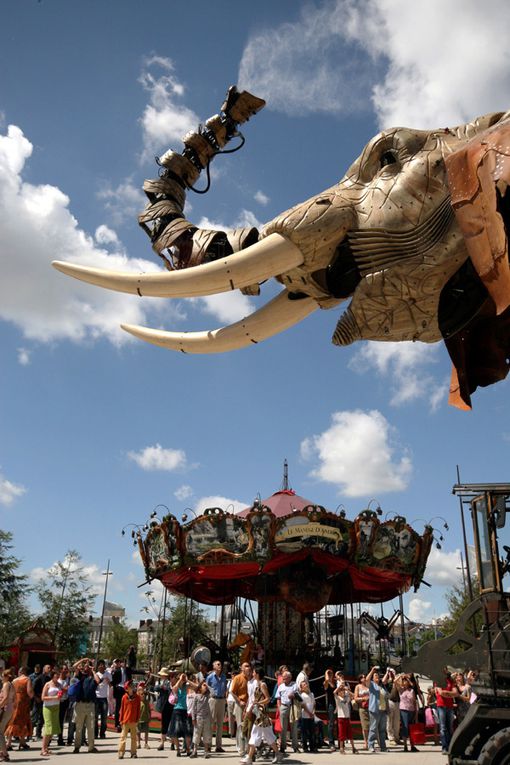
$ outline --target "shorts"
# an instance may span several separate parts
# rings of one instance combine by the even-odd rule
[[[346,741],[350,741],[353,736],[352,731],[352,727],[350,718],[338,718],[338,738],[340,742]]]
[[[259,747],[263,742],[271,746],[276,740],[276,738],[271,725],[265,726],[253,725],[248,744],[251,746]]]
[[[149,721],[145,721],[147,722],[139,722],[137,726],[137,728],[138,732],[142,733],[149,732]]]

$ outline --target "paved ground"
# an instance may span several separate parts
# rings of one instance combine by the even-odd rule
[[[283,765],[341,765],[353,765],[362,765],[367,760],[381,760],[389,765],[395,762],[399,765],[447,765],[447,758],[441,754],[440,747],[430,744],[420,747],[419,753],[404,753],[401,747],[390,748],[389,753],[372,755],[362,750],[359,755],[330,753],[326,748],[315,754],[291,754],[285,757]],[[58,765],[79,765],[85,760],[92,765],[113,765],[117,760],[117,753],[119,734],[108,732],[107,738],[96,742],[97,754],[89,754],[84,747],[78,755],[73,754],[72,747],[57,747],[52,744],[50,748],[51,755],[49,759],[40,757],[40,742],[31,742],[31,749],[27,751],[18,751],[17,746],[9,753],[12,763],[39,763],[58,760]],[[176,753],[171,751],[168,742],[164,751],[158,751],[159,738],[152,734],[149,741],[150,750],[140,749],[137,753],[139,760],[145,761],[146,765],[167,765],[170,759],[172,765],[177,765]],[[240,759],[232,741],[227,738],[223,744],[226,751],[222,754],[213,754],[208,763],[219,765],[238,765]],[[199,765],[205,761],[202,754],[196,760],[180,757],[179,765],[195,762]],[[261,760],[261,765],[269,765],[270,760]],[[128,750],[125,756],[125,762],[130,759]]]

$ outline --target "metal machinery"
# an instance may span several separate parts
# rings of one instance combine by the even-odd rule
[[[414,658],[404,661],[404,669],[423,673],[440,683],[443,679],[443,668],[449,665],[479,670],[479,678],[473,689],[478,698],[454,733],[449,750],[449,764],[454,765],[510,765],[510,592],[504,592],[503,579],[510,570],[510,547],[502,545],[506,557],[500,558],[498,534],[505,525],[506,516],[510,509],[510,484],[455,484],[452,492],[460,498],[461,508],[469,506],[473,527],[477,574],[480,593],[463,612],[455,632],[450,636],[425,644]],[[468,568],[466,584],[472,594],[472,579]]]

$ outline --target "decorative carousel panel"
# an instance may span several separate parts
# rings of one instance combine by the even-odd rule
[[[351,523],[331,513],[326,512],[321,506],[311,506],[301,511],[280,519],[276,523],[274,542],[278,552],[289,554],[296,553],[304,549],[314,548],[335,556],[344,556],[349,554],[351,543],[351,537],[350,533]]]
[[[183,531],[183,546],[185,563],[190,566],[199,562],[203,565],[215,565],[223,561],[230,562],[234,559],[248,558],[253,546],[253,540],[249,532],[247,520],[221,511],[205,514],[191,522]]]
[[[255,511],[250,513],[246,516],[249,532],[254,542],[250,551],[251,555],[254,559],[263,563],[268,560],[272,556],[274,549],[273,538],[274,534],[275,516],[269,511]]]
[[[180,541],[181,531],[178,522],[173,518],[165,518],[160,525],[151,526],[143,543],[139,537],[139,547],[144,566],[150,578],[158,578],[165,571],[177,569],[182,565],[182,558],[180,550]]]
[[[371,565],[375,564],[381,568],[386,568],[410,573],[414,572],[420,553],[420,537],[406,522],[404,518],[398,518],[379,525],[374,531],[371,551],[373,560]]]

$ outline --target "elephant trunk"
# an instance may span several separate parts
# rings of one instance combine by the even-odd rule
[[[264,107],[265,101],[245,91],[239,93],[233,85],[228,91],[220,112],[209,119],[194,132],[190,132],[183,138],[184,150],[180,154],[170,150],[157,160],[161,169],[159,178],[145,181],[143,188],[148,198],[148,204],[139,218],[139,223],[149,236],[154,250],[162,259],[169,270],[188,268],[219,259],[250,246],[258,240],[258,230],[252,227],[223,231],[199,229],[185,218],[183,213],[186,197],[186,189],[193,190],[202,170],[206,169],[209,187],[209,164],[216,155],[223,152],[226,145],[232,138],[239,137],[245,141],[237,128]]]

